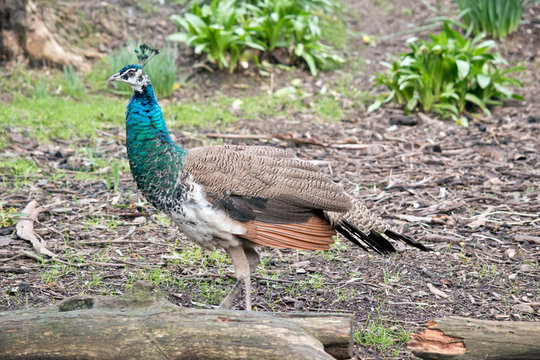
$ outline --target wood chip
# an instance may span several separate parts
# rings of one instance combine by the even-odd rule
[[[442,291],[438,289],[433,285],[431,283],[427,283],[427,286],[431,293],[435,295],[439,296],[443,298],[448,298],[449,296],[445,293]]]
[[[484,226],[487,220],[487,216],[492,212],[494,207],[492,206],[488,206],[488,208],[481,214],[477,216],[475,220],[471,221],[467,226],[473,229],[475,229],[481,226]]]
[[[527,242],[535,244],[540,245],[540,237],[526,234],[517,234],[515,235],[514,236],[514,240],[520,242]]]

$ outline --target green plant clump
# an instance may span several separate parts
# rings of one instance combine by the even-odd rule
[[[460,124],[467,126],[467,119],[462,115],[465,110],[472,111],[480,108],[486,115],[491,116],[488,106],[502,105],[502,100],[508,98],[523,99],[521,95],[514,94],[505,85],[523,86],[520,81],[507,75],[524,68],[516,66],[503,70],[499,67],[507,62],[498,54],[489,51],[497,45],[493,40],[483,41],[482,34],[472,39],[467,39],[450,27],[449,23],[445,21],[443,31],[438,35],[430,35],[431,41],[426,41],[415,38],[409,39],[411,51],[403,54],[391,64],[384,63],[391,71],[376,74],[375,84],[387,86],[391,93],[386,98],[380,99],[370,106],[369,111],[373,111],[383,104],[393,100],[404,105],[407,112],[419,109],[425,112],[434,112],[446,118],[450,117]]]
[[[200,7],[196,2],[192,6],[191,11],[182,16],[174,15],[170,18],[177,24],[179,32],[169,35],[168,40],[182,42],[193,46],[195,54],[206,53],[209,61],[216,64],[220,69],[227,68],[232,72],[239,62],[244,64],[259,52],[272,54],[271,58],[287,65],[293,64],[301,58],[314,76],[322,69],[327,69],[342,63],[343,59],[331,52],[331,47],[321,42],[321,18],[331,21],[340,7],[334,0],[212,0],[211,4]]]
[[[486,33],[488,35],[502,39],[518,28],[519,22],[524,11],[526,0],[455,0],[463,14],[462,21],[470,27],[474,34]]]
[[[264,50],[260,45],[254,42],[249,31],[244,30],[247,25],[246,13],[247,7],[236,6],[236,0],[213,0],[210,5],[203,5],[201,9],[197,3],[192,4],[191,12],[182,17],[172,14],[171,19],[185,32],[178,32],[169,36],[167,40],[182,42],[193,46],[195,54],[207,53],[210,61],[217,64],[220,69],[227,68],[234,69],[242,55],[246,54],[244,49],[249,48]]]
[[[80,78],[77,74],[73,66],[70,64],[69,67],[63,66],[63,71],[65,83],[65,87],[64,92],[66,95],[70,95],[74,97],[79,98],[83,96],[84,90],[84,86]],[[39,92],[44,92],[41,88]],[[42,95],[44,94],[39,94]]]
[[[172,46],[168,44],[165,48],[160,50],[160,55],[156,57],[145,66],[145,69],[152,82],[155,91],[158,97],[167,97],[171,95],[174,89],[174,84],[177,71],[176,63],[177,57],[177,50],[176,46]],[[120,69],[127,64],[131,64],[138,63],[137,57],[134,49],[138,48],[138,44],[131,39],[126,46],[121,48],[116,51],[109,57],[109,61],[111,69],[111,73],[115,73]],[[127,84],[119,82],[113,84],[119,91],[126,92],[131,92],[131,88]]]

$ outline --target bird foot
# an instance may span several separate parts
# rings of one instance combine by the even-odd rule
[[[237,297],[241,290],[242,281],[240,278],[234,285],[233,287],[221,303],[219,307],[223,309],[232,309],[235,298]]]

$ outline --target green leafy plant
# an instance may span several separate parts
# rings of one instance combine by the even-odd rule
[[[84,92],[84,88],[83,84],[81,80],[77,74],[73,66],[71,65],[67,68],[64,64],[63,71],[65,83],[65,88],[64,93],[71,96],[76,97],[81,97]]]
[[[474,34],[485,33],[500,39],[504,38],[510,33],[517,29],[527,1],[525,0],[456,0],[457,4],[463,15],[462,19],[465,24],[470,27]]]
[[[35,98],[43,99],[49,96],[46,80],[42,77],[40,77],[38,82],[35,84],[34,91],[33,93]]]
[[[375,84],[386,86],[391,92],[385,99],[381,98],[369,107],[368,111],[373,111],[385,103],[393,100],[404,105],[406,113],[417,109],[427,112],[434,112],[445,117],[451,117],[460,124],[467,125],[467,120],[462,115],[464,111],[482,110],[486,115],[491,116],[488,106],[501,105],[503,100],[508,98],[523,99],[520,95],[514,94],[504,85],[522,86],[521,81],[508,76],[509,73],[524,69],[522,67],[500,68],[507,62],[498,54],[489,51],[496,46],[493,40],[484,41],[481,34],[473,39],[467,39],[451,28],[449,23],[445,22],[441,33],[437,35],[430,35],[430,42],[413,38],[408,40],[411,51],[403,54],[391,64],[385,64],[391,71],[376,74]]]
[[[17,213],[15,209],[13,208],[4,209],[2,204],[0,204],[0,228],[8,227],[14,225],[16,221],[16,215]]]
[[[250,30],[254,32],[254,39],[268,52],[272,52],[281,47],[289,57],[288,63],[294,63],[298,57],[303,59],[312,74],[316,76],[319,69],[327,69],[343,62],[343,58],[331,53],[330,47],[320,42],[321,34],[320,18],[309,11],[311,7],[304,3],[310,3],[309,1],[293,0],[258,0],[253,3],[254,14],[250,23]]]
[[[182,17],[174,15],[170,18],[176,22],[180,31],[169,36],[168,40],[179,41],[193,46],[196,54],[207,53],[208,59],[220,68],[229,68],[232,73],[239,61],[247,61],[253,55],[251,50],[272,54],[271,58],[287,65],[294,64],[299,58],[304,61],[313,75],[316,75],[319,69],[327,69],[341,64],[344,60],[331,52],[331,47],[321,42],[321,27],[319,17],[315,13],[328,18],[341,7],[333,0],[252,0],[248,1],[230,0],[214,0],[208,5],[192,5],[192,11]],[[330,14],[323,14],[326,10]]]
[[[118,191],[118,188],[120,176],[119,163],[117,162],[113,162],[111,172],[107,174],[106,182],[107,184],[107,188],[108,190],[113,189],[114,193]]]
[[[232,73],[240,58],[247,48],[265,50],[259,45],[252,41],[250,33],[244,29],[246,8],[236,6],[235,0],[214,0],[208,5],[203,5],[202,9],[196,2],[192,6],[191,12],[181,17],[173,14],[170,19],[176,23],[180,31],[169,36],[167,40],[182,42],[193,46],[195,54],[207,53],[210,61],[217,64],[220,69],[228,67]]]
[[[160,50],[159,56],[154,57],[152,61],[145,66],[145,70],[152,81],[152,84],[158,97],[167,97],[171,95],[173,91],[177,72],[176,62],[177,58],[177,47],[167,44],[165,48]],[[129,40],[126,46],[120,48],[109,57],[110,71],[115,72],[127,64],[138,63],[137,54],[133,51],[138,48],[138,44],[134,40]],[[131,92],[131,88],[126,83],[118,82],[113,84],[120,92]]]

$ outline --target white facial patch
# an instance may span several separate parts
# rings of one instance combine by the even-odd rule
[[[145,73],[143,69],[130,69],[125,72],[121,77],[122,81],[123,81],[132,87],[133,91],[142,92],[144,87],[150,84],[150,80],[146,73]]]

